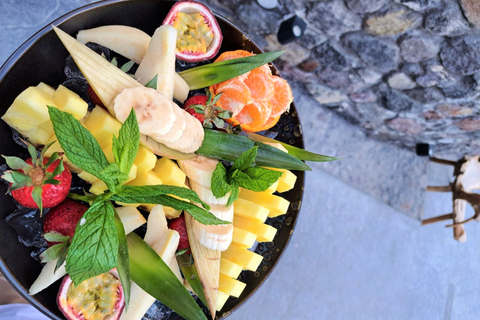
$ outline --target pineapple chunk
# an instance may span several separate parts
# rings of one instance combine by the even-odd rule
[[[146,223],[146,219],[144,217],[135,207],[131,206],[126,206],[128,207],[119,207],[115,208],[124,226],[125,232],[127,234],[128,234],[142,225]]]
[[[150,171],[155,167],[157,159],[156,155],[149,149],[141,145],[140,144],[137,155],[134,162],[137,166],[137,175],[141,175]]]
[[[50,137],[50,139],[46,142],[49,143],[56,141],[45,151],[44,155],[47,157],[51,157],[54,152],[63,153],[65,152],[64,151],[61,147],[55,135],[54,135]],[[63,157],[65,164],[66,162],[68,166],[71,171],[78,174],[82,171],[81,169],[71,163],[64,153],[62,158]]]
[[[247,218],[236,215],[235,214],[233,222],[234,226],[235,227],[246,230],[256,235],[258,242],[268,242],[273,241],[277,231],[277,229],[269,225]]]
[[[229,260],[242,266],[245,270],[256,271],[263,259],[261,255],[238,246],[232,243],[227,250],[222,252],[222,257]]]
[[[164,184],[168,185],[181,186],[185,186],[186,175],[178,166],[177,164],[170,159],[164,157],[157,160],[156,164],[153,170],[162,180]]]
[[[217,300],[216,311],[220,311],[222,309],[229,297],[229,295],[221,291],[218,291],[217,298]]]
[[[230,295],[231,296],[238,298],[245,288],[246,284],[238,280],[232,278],[221,273],[220,275],[219,282],[219,291],[221,291]]]
[[[74,116],[74,118],[78,120],[83,118],[86,114],[88,109],[88,104],[76,93],[67,88],[60,84],[53,96],[53,99],[59,110],[70,113]]]
[[[97,177],[85,171],[81,171],[83,172],[78,173],[78,176],[83,180],[91,184],[92,184],[99,180]]]
[[[222,257],[221,259],[220,266],[220,273],[224,274],[233,278],[238,278],[238,277],[242,271],[242,266],[233,262]]]
[[[37,86],[42,92],[43,93],[48,97],[53,97],[54,93],[55,93],[55,89],[49,85],[43,82],[40,82]]]
[[[29,130],[26,130],[21,133],[24,137],[28,139],[29,142],[36,146],[42,145],[46,145],[50,139],[51,135],[51,133],[39,127],[34,127]]]
[[[18,131],[23,136],[29,138],[28,134],[32,134],[31,130],[47,122],[50,122],[47,106],[51,106],[56,107],[52,97],[47,96],[41,88],[31,86],[18,95],[11,106],[8,109],[2,118],[7,124]],[[48,128],[41,128],[47,132],[47,134],[53,135],[53,130],[49,131]]]
[[[283,172],[282,176],[279,178],[277,186],[276,191],[280,193],[286,192],[294,188],[297,178],[298,177],[289,170],[276,168],[269,168],[269,169]]]
[[[121,123],[110,115],[106,110],[98,106],[93,109],[85,120],[84,125],[92,134],[97,140],[102,148],[108,144],[112,145],[111,144],[113,135],[117,135],[121,127]]]
[[[275,182],[266,190],[264,192],[271,194],[273,194],[277,189],[279,182],[279,180],[278,180]]]
[[[256,240],[257,236],[257,235],[251,232],[244,229],[241,229],[237,227],[234,227],[233,231],[232,242],[233,243],[241,247],[247,248],[251,248],[254,244]]]
[[[148,173],[138,174],[138,165],[137,167],[137,174],[136,178],[129,182],[128,181],[128,185],[136,186],[153,185],[158,185],[162,184],[162,181],[155,172],[151,171],[146,172]]]
[[[259,204],[257,204],[251,201],[240,198],[234,201],[234,211],[235,215],[236,215],[256,220],[262,223],[266,221],[269,213],[269,209]]]
[[[286,213],[289,207],[290,202],[287,200],[279,196],[270,194],[265,192],[257,192],[241,188],[240,189],[239,198],[245,199],[261,205],[267,207],[270,211],[267,217],[276,217]]]

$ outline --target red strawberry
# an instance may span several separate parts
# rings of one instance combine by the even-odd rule
[[[94,104],[102,107],[105,108],[104,104],[103,103],[98,96],[91,86],[89,85],[87,89],[87,92],[89,96],[92,103]]]
[[[53,154],[51,159],[42,157],[47,145],[38,158],[34,147],[30,145],[29,150],[32,157],[24,161],[16,157],[4,157],[12,170],[5,171],[2,178],[9,182],[11,193],[14,199],[21,205],[28,208],[50,208],[56,206],[64,200],[70,191],[72,176],[70,171],[67,166],[64,166],[63,160],[59,158],[57,153]]]
[[[189,248],[190,247],[187,233],[186,229],[185,218],[183,214],[179,217],[174,219],[172,219],[168,221],[168,225],[169,229],[175,230],[179,233],[180,237],[179,244],[177,250],[177,251],[181,251]],[[187,253],[191,252],[187,249]]]
[[[83,215],[88,209],[88,207],[78,202],[71,200],[67,198],[62,203],[55,207],[51,209],[46,216],[43,225],[43,232],[46,233],[55,232],[67,237],[73,238],[75,231],[76,226]],[[56,243],[49,243],[49,246],[54,244]]]
[[[221,95],[221,93],[213,97],[208,89],[206,89],[206,95],[196,95],[189,98],[184,104],[184,109],[201,122],[204,127],[209,128],[213,128],[213,125],[219,129],[224,128],[225,124],[224,119],[228,119],[232,117],[232,111],[225,110],[218,106],[216,104]]]

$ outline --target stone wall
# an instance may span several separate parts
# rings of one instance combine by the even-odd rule
[[[417,143],[424,142],[433,144],[433,156],[456,159],[466,154],[480,154],[480,0],[357,0],[279,1],[278,7],[272,10],[264,10],[253,0],[239,0],[224,2],[212,0],[208,2],[216,11],[230,19],[247,32],[257,43],[268,51],[286,49],[287,53],[276,61],[282,75],[290,80],[299,82],[322,107],[334,110],[353,124],[364,129],[369,137],[414,150]],[[279,44],[276,34],[281,22],[296,14],[307,22],[307,28],[303,36],[295,42],[283,46]]]

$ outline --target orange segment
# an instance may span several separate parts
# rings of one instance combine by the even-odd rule
[[[234,115],[238,114],[244,107],[252,102],[250,89],[248,87],[244,82],[236,80],[238,81],[231,81],[228,83],[223,83],[216,88],[214,88],[213,94],[215,95],[221,92],[223,93],[218,101],[217,105],[226,110],[232,111]]]
[[[271,116],[274,117],[282,114],[289,109],[290,105],[293,101],[293,95],[290,87],[287,81],[283,79],[278,76],[272,76],[271,79],[273,80],[274,88],[274,95],[270,100],[272,107],[272,111]]]
[[[257,69],[254,69],[244,81],[246,85],[250,88],[252,97],[253,99],[262,100],[269,100],[273,97],[274,93],[274,83],[271,76],[266,74],[261,71],[253,72]]]
[[[254,102],[245,106],[244,107],[239,114],[234,117],[234,123],[240,123],[242,130],[246,131],[250,131],[254,132],[259,131],[258,128],[262,128],[270,117],[271,109],[269,101],[263,100],[254,100]]]

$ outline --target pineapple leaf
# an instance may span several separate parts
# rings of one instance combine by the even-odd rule
[[[28,172],[32,167],[31,165],[27,163],[23,160],[17,157],[5,156],[3,156],[5,159],[8,166],[13,170],[21,170],[24,172]]]

